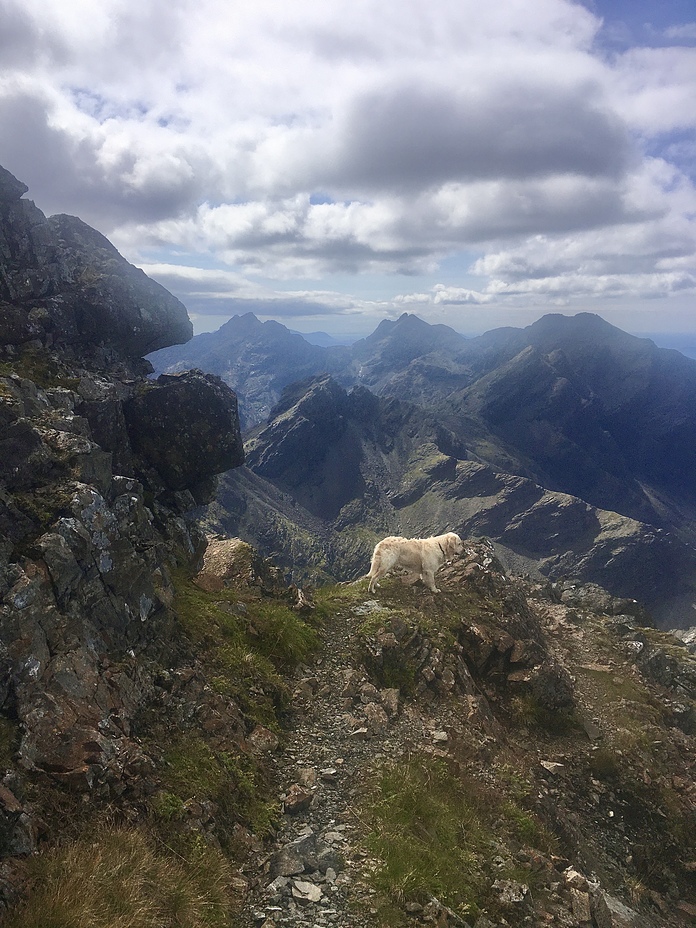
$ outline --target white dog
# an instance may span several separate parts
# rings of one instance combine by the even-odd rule
[[[378,543],[375,547],[368,576],[368,591],[372,593],[378,585],[377,580],[385,575],[396,566],[406,568],[409,572],[405,582],[414,582],[420,578],[433,593],[440,592],[435,585],[434,575],[449,558],[462,553],[464,546],[460,537],[454,531],[442,535],[421,539],[410,539],[397,536],[389,536]]]

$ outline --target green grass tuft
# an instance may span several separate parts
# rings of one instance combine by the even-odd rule
[[[254,758],[247,755],[213,750],[198,733],[189,733],[178,738],[165,754],[161,774],[163,789],[152,802],[152,811],[161,824],[174,823],[179,819],[188,800],[212,800],[218,807],[218,828],[222,841],[229,844],[229,836],[235,823],[242,822],[260,837],[265,837],[274,829],[279,813],[279,805],[264,798],[268,790]]]
[[[489,861],[497,853],[490,840],[494,834],[498,842],[503,836],[513,843],[547,849],[553,847],[553,839],[532,814],[443,761],[411,758],[381,773],[367,815],[372,830],[367,838],[368,847],[380,863],[374,873],[374,885],[382,901],[384,924],[400,923],[399,909],[410,900],[424,904],[434,896],[464,918],[476,915],[484,904],[490,904],[487,894],[494,879],[516,879],[519,875],[516,870],[490,872]]]
[[[510,713],[517,727],[524,727],[554,737],[564,737],[578,732],[581,728],[581,724],[574,709],[552,709],[542,704],[533,694],[516,695],[510,702]]]
[[[285,705],[289,696],[283,675],[293,670],[298,664],[309,660],[318,647],[319,641],[316,630],[283,602],[254,598],[236,589],[225,589],[215,593],[201,590],[182,570],[175,574],[175,595],[174,608],[181,626],[210,668],[216,690],[235,699],[247,716],[271,728],[277,727],[277,710]]]

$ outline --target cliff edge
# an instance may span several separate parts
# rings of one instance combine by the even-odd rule
[[[133,732],[136,716],[157,694],[157,684],[146,664],[158,653],[173,665],[183,645],[166,631],[172,623],[173,571],[193,565],[206,545],[201,534],[183,518],[195,504],[211,497],[214,475],[243,463],[236,394],[218,378],[193,371],[151,382],[144,377],[153,368],[141,357],[150,350],[190,339],[193,330],[184,305],[124,259],[102,235],[72,216],[47,217],[23,196],[27,187],[0,167],[0,725],[6,776],[0,789],[0,847],[5,858],[30,854],[46,834],[51,814],[41,796],[60,806],[79,796],[106,803],[126,793],[135,799],[143,791],[142,776],[155,765]],[[18,884],[6,867],[0,874],[0,900],[11,900]]]

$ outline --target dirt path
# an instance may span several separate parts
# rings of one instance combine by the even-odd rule
[[[359,839],[364,830],[356,809],[368,786],[371,766],[401,756],[411,746],[436,746],[438,725],[444,724],[444,707],[434,707],[435,716],[400,705],[396,689],[377,690],[368,680],[363,669],[356,665],[355,649],[356,633],[367,612],[380,606],[374,601],[366,601],[349,610],[333,613],[330,628],[325,629],[323,650],[312,667],[299,676],[292,701],[297,721],[272,759],[281,799],[286,803],[281,828],[270,854],[258,861],[259,869],[246,875],[258,883],[249,895],[239,923],[244,928],[276,928],[286,925],[320,928],[369,928],[377,924],[372,890],[364,883],[364,874],[372,864]]]

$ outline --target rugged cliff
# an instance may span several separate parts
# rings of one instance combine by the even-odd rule
[[[26,187],[0,168],[0,702],[4,756],[13,758],[0,793],[0,845],[4,854],[31,853],[46,829],[43,796],[86,796],[104,801],[143,793],[142,779],[155,765],[134,734],[135,718],[159,691],[148,662],[163,654],[172,663],[183,646],[166,632],[172,621],[172,570],[195,562],[204,549],[204,537],[182,517],[197,503],[210,499],[213,475],[241,464],[243,455],[235,395],[219,378],[195,372],[146,381],[151,366],[141,356],[150,350],[189,338],[192,329],[184,306],[122,258],[105,238],[73,216],[46,217],[22,196]],[[11,873],[5,890],[12,896]]]

